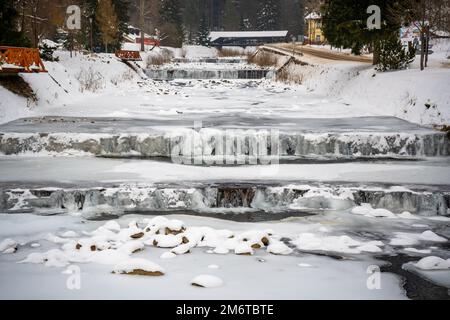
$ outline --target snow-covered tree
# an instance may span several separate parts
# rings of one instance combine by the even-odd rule
[[[162,25],[160,26],[162,33],[166,38],[164,45],[179,47],[181,48],[184,36],[183,27],[183,21],[181,11],[181,0],[161,0],[159,9]]]
[[[380,44],[380,54],[378,67],[380,71],[396,70],[405,69],[414,61],[415,57],[415,50],[411,47],[406,51],[397,35],[394,35],[389,38],[381,41]]]
[[[40,57],[45,61],[59,61],[59,59],[58,57],[54,57],[54,53],[58,47],[49,45],[47,42],[43,42],[39,47],[40,53]]]
[[[0,3],[0,45],[23,46],[29,46],[29,41],[26,37],[23,31],[18,29],[20,15],[15,5],[15,1],[11,0],[2,0]]]
[[[257,27],[258,30],[275,30],[279,28],[280,5],[279,0],[263,0],[259,2],[258,10]]]
[[[202,17],[200,21],[200,23],[198,35],[198,39],[197,41],[199,45],[210,47],[210,32],[207,21],[206,17]]]
[[[237,5],[235,0],[226,0],[224,7],[223,14],[223,27],[225,30],[232,31],[238,30],[240,22],[240,17],[237,10]]]

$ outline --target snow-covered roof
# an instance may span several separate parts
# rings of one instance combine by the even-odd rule
[[[311,12],[313,13],[308,14],[305,19],[308,20],[315,20],[320,19],[322,18],[321,14],[316,12]]]
[[[60,45],[59,44],[51,40],[47,39],[43,39],[42,41],[41,39],[41,44],[44,45],[44,44],[48,46],[50,48],[56,48]]]
[[[133,42],[137,41],[135,40],[141,37],[140,33],[140,29],[131,25],[128,25],[128,28],[129,30],[132,29],[139,31],[139,34],[136,34],[128,32],[129,33],[124,34],[124,37],[129,40]],[[144,32],[144,37],[147,38],[152,38],[152,36]]]
[[[278,37],[286,37],[288,33],[287,29],[282,31],[220,31],[216,32],[216,31],[210,33],[211,42],[212,41],[214,41],[220,38],[255,38]]]

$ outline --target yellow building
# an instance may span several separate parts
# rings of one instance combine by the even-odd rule
[[[315,12],[313,12],[310,14],[305,18],[307,23],[307,41],[311,44],[321,44],[325,42],[326,40],[323,33],[322,28],[322,19],[321,15]]]

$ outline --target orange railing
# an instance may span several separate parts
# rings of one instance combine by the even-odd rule
[[[0,46],[0,72],[24,72],[28,73],[33,72],[47,72],[43,63],[40,58],[40,54],[38,49],[32,48],[26,48],[12,47]],[[7,64],[6,66],[2,66],[2,64]]]
[[[117,50],[115,54],[119,59],[126,61],[142,61],[142,59],[139,51]]]

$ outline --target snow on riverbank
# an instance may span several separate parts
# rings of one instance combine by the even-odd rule
[[[441,41],[434,47],[435,53],[430,56],[429,68],[419,71],[419,55],[408,70],[389,72],[377,72],[374,67],[367,64],[351,62],[340,62],[321,64],[317,64],[314,59],[310,58],[312,65],[308,66],[293,66],[290,72],[299,74],[297,76],[308,91],[326,95],[330,97],[341,99],[343,103],[352,107],[361,107],[368,110],[372,109],[380,114],[398,117],[408,121],[424,125],[439,124],[450,124],[450,92],[448,88],[450,76],[449,60],[450,52],[450,41]]]

